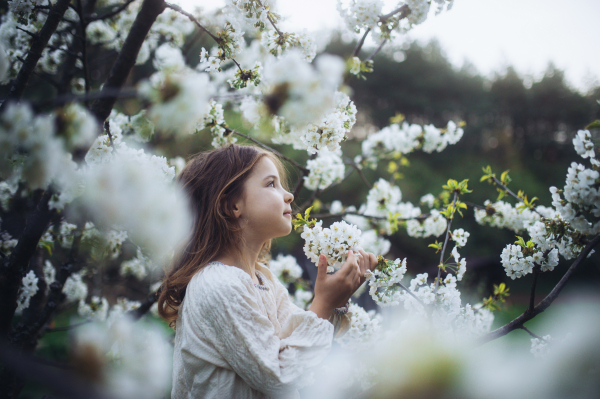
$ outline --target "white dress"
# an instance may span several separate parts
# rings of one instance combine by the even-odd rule
[[[261,278],[263,286],[256,286],[249,275],[241,269],[213,261],[194,276],[187,287],[185,298],[178,311],[174,350],[172,399],[298,397],[297,387],[309,378],[311,369],[322,361],[329,351],[335,333],[340,335],[348,328],[349,314],[342,316],[335,315],[328,321],[320,318],[313,312],[300,309],[290,301],[287,290],[270,272],[268,268],[257,265],[257,275]]]

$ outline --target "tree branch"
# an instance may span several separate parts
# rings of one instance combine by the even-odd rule
[[[126,2],[109,12],[100,16],[86,16],[86,25],[90,23],[98,20],[102,20],[111,18],[115,16],[127,8],[130,4],[134,2],[136,0],[127,0]]]
[[[451,226],[453,219],[455,210],[454,207],[458,198],[458,193],[454,191],[454,196],[452,204],[453,210],[452,216],[448,222],[448,226],[447,226],[445,238],[443,246],[440,257],[440,262],[438,266],[438,271],[435,283],[434,294],[436,294],[438,289],[439,283],[441,276],[441,265],[443,264],[443,260],[445,252],[449,239],[450,232]]]
[[[361,49],[368,34],[370,33],[371,29],[372,28],[368,28],[365,32],[362,37],[357,44],[351,56],[352,57],[357,57]]]
[[[39,34],[32,38],[31,46],[26,58],[14,82],[11,87],[8,95],[4,102],[0,105],[0,114],[11,100],[19,101],[25,90],[45,47],[48,43],[52,35],[56,30],[68,7],[71,0],[57,0],[53,7],[50,9],[49,14]]]
[[[303,174],[308,175],[309,172],[308,169],[292,159],[285,156],[276,150],[249,136],[226,127],[225,129],[227,133],[232,134],[239,136],[251,141],[256,144],[265,149],[275,154],[279,157],[285,160],[293,165],[300,170]]]
[[[396,14],[400,12],[402,13],[399,19],[405,18],[411,11],[408,5],[404,5],[387,14],[380,16],[379,18],[382,23],[384,23],[391,17]]]
[[[347,159],[344,163],[353,167],[358,173],[361,179],[369,189],[372,189],[373,186],[370,184],[364,175],[362,171],[359,167],[354,161]]]
[[[43,194],[36,208],[26,222],[26,224],[17,244],[8,258],[3,259],[2,266],[0,270],[0,339],[7,336],[11,325],[13,316],[17,306],[16,302],[19,288],[22,280],[28,269],[30,260],[35,253],[39,241],[43,234],[46,230],[55,211],[49,209],[48,203],[53,194],[52,189],[47,189]]]
[[[171,3],[165,2],[165,6],[173,10],[182,14],[187,17],[195,24],[201,29],[205,32],[219,45],[220,43],[220,39],[213,34],[207,29],[202,25],[199,22],[193,15],[187,12],[177,5]]]
[[[516,329],[522,327],[524,323],[530,320],[547,309],[558,296],[575,270],[591,251],[600,241],[600,234],[591,240],[582,251],[563,276],[551,292],[531,311],[528,309],[522,314],[510,322],[503,326],[482,336],[476,340],[476,345],[481,345],[488,342],[503,336]]]
[[[166,6],[164,0],[144,0],[120,52],[103,87],[102,92],[113,90],[120,91],[125,83],[131,71],[134,66],[141,47],[149,31],[159,14],[163,12]],[[91,111],[101,123],[108,117],[116,101],[117,96],[107,96],[104,98],[96,100],[92,106]]]
[[[528,311],[532,312],[534,310],[535,304],[535,294],[537,281],[539,273],[539,272],[536,267],[534,267],[533,274],[533,280],[531,288],[530,297],[530,301]]]
[[[521,326],[520,329],[522,329],[528,333],[529,335],[542,341],[547,342],[544,338],[536,334],[535,334],[528,329],[524,326]]]
[[[365,60],[365,62],[372,60],[376,54],[377,55],[380,52],[383,47],[387,42],[387,39],[384,39],[376,50],[368,56]]]

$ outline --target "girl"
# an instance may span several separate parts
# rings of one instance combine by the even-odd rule
[[[342,308],[365,279],[364,273],[376,265],[375,255],[360,251],[348,251],[347,260],[335,274],[328,275],[325,255],[320,256],[313,303],[307,312],[290,302],[286,289],[265,265],[264,257],[270,249],[271,239],[289,234],[291,229],[293,195],[286,190],[285,175],[281,162],[271,154],[255,147],[232,145],[221,149],[198,155],[189,162],[178,177],[191,201],[193,214],[193,229],[188,241],[175,259],[174,266],[165,277],[158,302],[160,315],[176,328],[174,355],[172,399],[231,398],[299,397],[295,387],[309,375],[308,371],[322,360],[330,349],[334,335],[347,329],[349,317]]]

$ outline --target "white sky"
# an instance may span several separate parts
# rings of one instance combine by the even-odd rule
[[[535,81],[541,77],[550,61],[565,72],[567,79],[572,86],[584,91],[592,85],[600,85],[600,31],[598,23],[600,19],[600,0],[455,0],[454,8],[437,16],[432,15],[422,24],[409,33],[409,38],[425,41],[436,37],[452,63],[459,67],[467,60],[485,75],[501,72],[509,65],[513,65],[521,75],[531,75]],[[277,11],[287,19],[281,28],[290,31],[300,31],[305,28],[311,32],[344,25],[336,9],[337,0],[277,0]],[[197,5],[209,10],[224,4],[225,0],[174,0],[190,12]],[[392,11],[399,1],[384,0],[384,12]]]

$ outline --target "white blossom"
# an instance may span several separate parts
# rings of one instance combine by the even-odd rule
[[[332,184],[341,182],[343,180],[345,173],[345,167],[339,153],[329,151],[325,149],[318,153],[319,154],[317,158],[308,161],[306,166],[309,171],[309,175],[304,177],[305,183],[305,187],[311,190],[324,189],[328,187]]]
[[[91,320],[101,322],[105,321],[108,313],[109,305],[107,299],[103,297],[93,296],[92,297],[88,305],[82,298],[79,302],[78,309],[78,314],[82,317]]]
[[[307,257],[316,265],[318,265],[319,255],[324,254],[327,258],[328,270],[338,268],[345,262],[347,254],[350,249],[358,250],[361,249],[361,231],[355,226],[342,221],[333,223],[329,228],[322,228],[322,222],[320,221],[312,227],[305,226],[301,237],[305,239],[304,252]]]
[[[382,318],[374,310],[367,312],[364,308],[352,302],[347,310],[351,316],[350,327],[344,335],[335,339],[344,347],[356,350],[362,350],[367,349],[376,343],[381,331],[380,325]]]
[[[17,302],[16,314],[21,314],[24,310],[28,308],[30,303],[31,298],[36,294],[39,288],[38,283],[39,280],[32,269],[22,279],[21,287],[19,288]]]
[[[272,274],[278,278],[283,284],[287,284],[293,282],[301,277],[303,272],[301,267],[297,263],[296,258],[290,255],[279,254],[276,259],[269,261],[269,268]]]
[[[579,130],[575,136],[572,141],[575,149],[578,154],[583,158],[595,158],[594,145],[591,139],[591,135],[589,130]]]
[[[62,292],[65,294],[67,303],[74,302],[78,302],[85,299],[87,297],[88,291],[87,285],[83,281],[81,273],[74,273],[68,277],[64,284]]]

